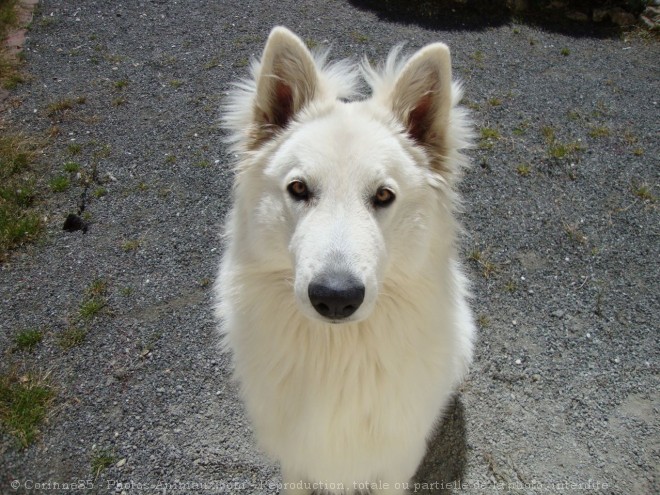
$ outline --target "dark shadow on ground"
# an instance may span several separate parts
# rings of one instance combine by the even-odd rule
[[[443,420],[439,423],[428,444],[427,452],[411,483],[410,493],[428,494],[442,492],[449,493],[459,488],[464,476],[467,459],[467,444],[464,407],[458,395],[456,395],[443,415]]]
[[[557,32],[576,37],[608,38],[619,35],[621,29],[607,22],[600,23],[572,20],[566,17],[566,9],[554,9],[542,8],[514,14],[506,6],[505,0],[470,0],[465,3],[459,3],[454,0],[425,0],[419,1],[397,0],[348,0],[358,9],[374,12],[381,20],[404,24],[415,24],[427,29],[457,31],[467,30],[478,31],[513,23],[528,24],[544,30]],[[591,17],[594,6],[604,2],[590,0],[579,0],[570,5],[572,10],[580,6],[580,11]]]

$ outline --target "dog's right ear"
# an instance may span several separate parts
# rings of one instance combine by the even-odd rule
[[[303,42],[295,34],[283,27],[275,27],[270,34],[263,52],[257,83],[253,120],[258,132],[257,142],[286,127],[292,119],[308,102],[314,98],[317,89],[319,78],[314,60]]]

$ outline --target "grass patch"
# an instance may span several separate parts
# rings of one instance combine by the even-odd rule
[[[79,309],[79,315],[84,319],[91,319],[98,315],[103,309],[107,304],[104,298],[98,297],[94,297],[87,300],[82,303]]]
[[[491,128],[486,127],[481,129],[480,133],[482,139],[498,139],[500,138],[500,134],[498,130]]]
[[[610,129],[604,126],[598,126],[591,128],[588,134],[588,135],[593,138],[597,138],[606,137],[610,135]]]
[[[96,198],[100,198],[106,196],[108,192],[106,188],[104,187],[99,187],[94,190],[93,195]]]
[[[19,0],[4,0],[0,2],[0,36],[3,40],[8,34],[10,28],[16,26],[18,21],[16,13],[15,7]]]
[[[656,197],[651,191],[651,187],[647,184],[642,184],[633,188],[633,192],[636,196],[644,201],[647,201],[653,203],[656,201]]]
[[[107,305],[106,297],[108,284],[106,280],[102,278],[99,278],[92,281],[85,291],[85,298],[81,304],[79,310],[79,316],[86,321],[92,319],[101,313],[101,312]]]
[[[46,418],[48,409],[55,395],[52,389],[47,383],[45,377],[41,378],[30,375],[20,376],[13,373],[0,375],[0,421],[2,429],[16,438],[21,447],[25,448],[35,440],[39,432],[39,428]]]
[[[485,57],[484,53],[480,51],[475,51],[470,57],[478,64],[484,63]]]
[[[569,56],[570,54],[570,50],[567,48],[562,48],[560,52],[562,56]]]
[[[25,80],[18,70],[20,65],[22,52],[18,54],[18,57],[11,57],[5,50],[0,41],[0,85],[5,89],[10,90],[15,88]],[[0,40],[5,40],[11,29],[18,26],[18,18],[16,14],[16,6],[19,0],[0,0]]]
[[[558,159],[563,159],[574,155],[584,150],[584,147],[578,142],[574,141],[569,143],[556,142],[552,143],[548,149],[548,153],[551,158]]]
[[[525,135],[530,124],[528,120],[526,120],[522,122],[517,126],[512,131],[514,135],[519,136]]]
[[[29,329],[20,332],[15,336],[14,340],[18,350],[32,351],[43,339],[43,335],[41,331],[34,329]]]
[[[549,126],[545,126],[541,128],[541,133],[548,145],[548,156],[553,159],[560,160],[571,157],[584,150],[584,148],[579,141],[574,141],[566,143],[557,140],[555,130]]]
[[[216,58],[214,58],[212,59],[204,65],[204,69],[207,70],[209,70],[213,68],[221,66],[221,65],[218,59]]]
[[[82,150],[82,145],[77,143],[72,143],[68,145],[67,146],[67,151],[70,155],[74,156],[80,154]]]
[[[529,164],[525,163],[520,163],[516,168],[517,173],[522,177],[526,177],[530,175],[531,171],[531,167]]]
[[[488,279],[492,275],[497,271],[497,265],[488,259],[483,251],[475,249],[470,252],[468,256],[468,260],[474,262],[480,269],[483,276]]]
[[[92,471],[95,477],[98,477],[101,471],[106,469],[115,463],[115,457],[110,451],[102,450],[94,454],[91,461],[91,465]]]
[[[554,143],[555,139],[555,132],[553,128],[549,126],[545,126],[540,129],[542,130],[541,131],[542,135],[548,144]]]
[[[353,31],[350,36],[354,39],[353,40],[359,43],[366,43],[371,39],[366,35],[357,31]]]
[[[478,316],[476,322],[479,328],[483,329],[487,328],[490,324],[490,320],[488,316],[482,314]]]
[[[127,286],[120,289],[120,294],[125,297],[128,297],[133,294],[134,290],[132,287]]]
[[[80,345],[83,343],[87,335],[87,330],[74,326],[70,326],[59,334],[58,339],[58,344],[62,349],[67,350]]]
[[[492,149],[495,141],[499,140],[501,136],[499,131],[497,129],[486,127],[480,129],[480,136],[479,149]]]
[[[74,108],[74,103],[72,99],[67,98],[50,103],[47,107],[47,113],[49,117],[53,117],[63,113]]]
[[[5,258],[9,251],[22,244],[34,240],[42,229],[42,223],[34,205],[36,195],[35,188],[36,179],[32,169],[34,165],[38,143],[20,135],[5,135],[0,137],[0,261]]]
[[[564,231],[572,241],[582,245],[586,244],[588,239],[587,236],[582,233],[579,229],[577,224],[572,224],[564,223]]]
[[[81,165],[75,162],[66,162],[63,166],[63,170],[68,173],[76,173],[81,170]]]
[[[184,81],[176,79],[169,81],[170,86],[171,86],[175,89],[177,89],[184,85]],[[247,66],[247,63],[246,64]]]
[[[141,245],[141,241],[139,239],[135,239],[133,240],[129,240],[122,243],[122,250],[126,252],[129,252],[137,250]]]
[[[68,177],[64,176],[57,176],[49,181],[49,186],[52,192],[63,192],[67,190],[70,186],[70,181]]]

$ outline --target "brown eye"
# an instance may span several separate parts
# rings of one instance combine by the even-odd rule
[[[394,201],[395,197],[394,192],[390,189],[384,187],[380,187],[373,198],[373,202],[374,206],[380,208],[385,207],[389,205]]]
[[[287,190],[294,200],[299,201],[305,201],[309,199],[310,195],[309,189],[303,181],[295,180],[288,184]]]

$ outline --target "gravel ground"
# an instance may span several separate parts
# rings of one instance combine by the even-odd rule
[[[462,186],[465,199],[465,251],[481,328],[474,367],[418,473],[419,492],[490,493],[660,493],[658,279],[659,265],[657,201],[642,194],[644,185],[657,197],[659,178],[658,43],[641,35],[609,36],[562,34],[526,24],[420,26],[395,21],[343,1],[202,2],[61,0],[42,2],[25,49],[32,80],[13,93],[19,104],[4,115],[18,129],[40,135],[59,129],[45,153],[51,177],[61,173],[64,162],[75,160],[94,181],[87,191],[84,212],[90,226],[86,234],[61,230],[66,214],[78,211],[84,189],[77,180],[67,192],[51,195],[45,241],[21,251],[0,267],[1,369],[47,371],[59,394],[40,439],[26,450],[17,450],[9,437],[1,437],[0,493],[12,493],[11,481],[19,481],[18,494],[41,488],[57,494],[71,491],[54,484],[80,480],[88,493],[276,493],[280,472],[257,451],[224,356],[216,353],[210,289],[220,255],[219,231],[230,199],[231,174],[219,124],[219,107],[231,82],[246,74],[249,57],[259,54],[269,30],[277,24],[287,25],[310,43],[332,44],[334,56],[382,59],[393,45],[405,40],[410,51],[438,39],[451,45],[456,73],[464,82],[477,127],[486,129]],[[78,316],[92,283],[100,278],[107,284],[107,306],[91,320]],[[46,338],[32,353],[11,352],[14,335],[25,328],[43,328]],[[83,343],[65,350],[58,342],[72,325],[88,331]],[[95,474],[91,462],[105,452],[112,456],[112,465]],[[73,100],[70,110],[49,113],[49,105],[66,98]]]

